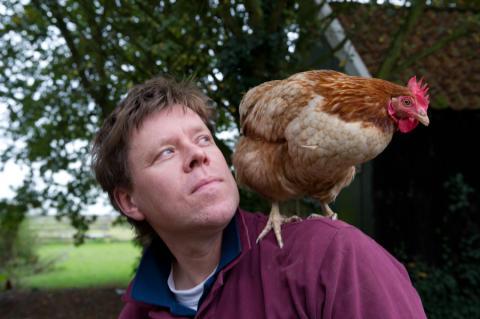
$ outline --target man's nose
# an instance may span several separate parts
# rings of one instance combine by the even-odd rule
[[[207,165],[209,163],[209,159],[204,149],[201,147],[197,145],[193,144],[189,144],[188,147],[187,155],[184,164],[184,172],[188,172],[192,171],[195,167],[203,165]]]

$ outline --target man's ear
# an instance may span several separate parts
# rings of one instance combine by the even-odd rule
[[[125,215],[137,221],[144,220],[145,218],[144,213],[140,212],[136,204],[134,199],[131,194],[127,189],[121,187],[117,187],[114,191],[114,197],[117,204]]]

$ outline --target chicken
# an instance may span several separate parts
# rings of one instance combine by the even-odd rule
[[[267,224],[259,236],[257,243],[273,228],[279,246],[283,247],[280,225],[290,220],[279,213],[279,202],[305,196],[311,197],[319,201],[325,215],[334,219],[336,215],[329,207],[343,188],[349,185],[354,178],[356,165],[369,161],[381,153],[390,142],[395,131],[407,133],[413,130],[419,122],[428,127],[427,109],[429,104],[428,87],[413,76],[406,87],[379,79],[350,76],[335,71],[319,70],[299,73],[284,80],[269,81],[251,89],[244,96],[239,106],[241,130],[241,135],[232,158],[239,184],[247,186],[271,201],[272,207]]]

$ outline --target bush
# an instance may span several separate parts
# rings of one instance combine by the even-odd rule
[[[14,285],[19,281],[17,280],[23,276],[37,272],[44,267],[40,267],[39,260],[37,253],[37,236],[30,228],[26,219],[20,223],[13,237],[7,236],[0,236],[0,288],[4,288],[7,281]]]
[[[477,213],[471,209],[472,204],[468,197],[476,191],[466,183],[462,174],[455,174],[443,185],[448,192],[449,206],[442,215],[443,219],[442,227],[438,231],[439,237],[438,244],[441,248],[441,253],[440,261],[435,264],[430,264],[419,258],[413,259],[415,261],[407,263],[407,268],[414,283],[420,295],[429,319],[441,319],[445,318],[454,319],[480,318],[480,236],[477,219]]]
[[[422,299],[423,304],[430,319],[441,319],[445,318],[454,319],[480,318],[480,270],[480,236],[477,234],[467,238],[462,239],[460,243],[460,250],[456,252],[447,252],[444,256],[444,264],[440,266],[433,266],[421,261],[407,263],[407,268],[414,283]]]

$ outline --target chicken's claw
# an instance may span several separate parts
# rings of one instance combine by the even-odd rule
[[[277,242],[280,248],[283,248],[283,240],[281,234],[281,225],[293,221],[297,221],[302,219],[297,216],[286,217],[280,214],[279,210],[278,203],[273,203],[271,211],[266,225],[258,237],[255,243],[257,243],[261,240],[273,229]]]
[[[330,208],[328,204],[321,202],[320,204],[322,208],[324,215],[315,214],[311,214],[307,219],[322,217],[323,218],[328,218],[332,220],[336,220],[338,219],[338,215]]]
[[[337,213],[333,213],[333,214],[328,216],[317,214],[310,214],[307,218],[307,219],[320,218],[328,218],[332,220],[338,220],[338,216]]]

